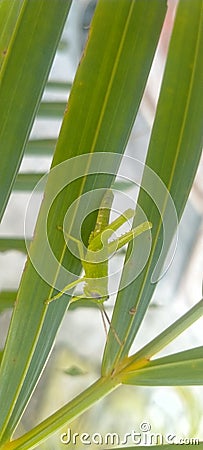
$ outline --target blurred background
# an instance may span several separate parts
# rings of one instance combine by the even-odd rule
[[[50,166],[55,143],[59,132],[63,114],[74,77],[88,33],[89,26],[96,4],[96,0],[75,0],[72,5],[59,48],[57,52],[47,86],[30,138],[16,183],[0,228],[0,238],[9,236],[24,238],[24,222],[27,203],[36,182]],[[111,433],[116,432],[122,437],[133,430],[139,432],[141,423],[149,423],[152,432],[166,434],[171,433],[180,437],[203,439],[203,387],[151,388],[126,386],[117,390],[70,425],[72,433]],[[47,366],[28,408],[25,413],[18,431],[21,434],[56,410],[98,378],[105,336],[99,310],[83,307],[67,313],[59,331],[54,349]],[[202,296],[203,236],[203,160],[201,160],[191,193],[180,224],[177,249],[172,265],[157,287],[153,300],[132,350],[137,350],[196,303]],[[143,100],[125,153],[144,162],[146,154],[168,47],[177,1],[168,0],[169,7],[164,27]],[[18,287],[26,256],[24,252],[14,251],[4,252],[0,246],[0,293],[9,292],[14,296]],[[170,353],[202,344],[202,318],[161,353]],[[3,349],[11,315],[12,309],[2,307],[0,318],[0,349]],[[64,444],[60,443],[60,432],[39,448],[46,449],[64,448]],[[79,441],[73,448],[85,448]],[[91,448],[99,448],[98,444],[91,443]],[[28,173],[33,175],[29,179],[29,185],[26,177]],[[110,305],[107,313],[111,315]]]

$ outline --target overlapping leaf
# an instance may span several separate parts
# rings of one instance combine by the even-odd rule
[[[109,151],[123,153],[142,95],[153,57],[166,10],[166,4],[155,0],[148,2],[117,0],[116,14],[114,2],[99,1],[92,24],[88,42],[74,82],[54,158],[52,167],[73,156],[89,153]],[[40,276],[29,261],[24,272],[1,367],[0,380],[2,388],[0,401],[5,405],[1,417],[2,443],[9,439],[31,394],[46,361],[58,328],[66,308],[67,300],[55,302],[47,308],[44,301],[53,295],[53,290]],[[69,205],[80,195],[91,188],[109,186],[112,180],[112,176],[95,175],[88,180],[84,177],[62,191],[51,208],[48,220],[48,233],[53,250],[59,261],[76,274],[80,271],[81,263],[67,251],[66,253],[62,234],[58,230],[57,226],[63,223],[64,216]],[[49,180],[40,214],[31,251],[32,257],[38,259],[45,267],[49,264],[42,230],[46,223],[46,212],[47,204],[53,193],[54,186]],[[43,437],[60,424],[55,419],[48,430],[43,430]],[[88,236],[88,230],[95,223],[92,216],[84,238]],[[53,276],[53,284],[58,275],[58,270]],[[109,387],[105,385],[104,390],[108,391]],[[94,393],[95,402],[98,394]],[[15,448],[32,448],[20,446]],[[11,377],[15,370],[15,378]],[[13,380],[8,384],[7,379]],[[88,167],[91,157],[87,162]],[[23,353],[21,351],[23,341]]]
[[[164,195],[159,185],[155,182],[149,194],[141,190],[138,201],[139,206],[145,211],[149,221],[153,223],[152,234],[152,245],[150,257],[144,269],[134,282],[119,292],[113,318],[112,324],[124,345],[120,348],[112,333],[110,333],[103,360],[103,374],[111,373],[114,367],[128,352],[143,319],[155,288],[158,277],[153,281],[153,273],[159,257],[163,240],[163,231],[162,224],[163,218],[166,213],[171,195],[177,212],[178,219],[180,219],[192,185],[202,151],[203,131],[203,70],[201,62],[203,49],[203,1],[187,2],[181,0],[178,7],[165,70],[161,91],[147,156],[146,163],[159,177],[165,184],[167,189]],[[169,236],[164,236],[168,249],[175,230],[173,224],[169,230]],[[150,195],[162,201],[161,211],[158,210]],[[147,185],[149,172],[146,170],[143,175],[142,186]],[[137,245],[137,259],[138,263],[142,247],[138,246],[135,241],[135,250]],[[128,279],[128,274],[124,270],[123,275]],[[129,314],[133,310],[135,314]]]

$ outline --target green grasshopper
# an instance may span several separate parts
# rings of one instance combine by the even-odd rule
[[[81,260],[85,275],[64,287],[60,292],[45,302],[49,303],[60,298],[65,292],[73,288],[80,283],[84,281],[83,294],[72,298],[70,303],[83,299],[88,299],[97,304],[101,312],[103,322],[106,331],[105,318],[112,329],[110,321],[103,304],[109,298],[108,291],[108,260],[114,252],[120,249],[134,239],[135,237],[148,230],[152,227],[151,223],[147,221],[110,242],[109,240],[113,233],[131,218],[133,217],[135,213],[133,209],[128,209],[110,224],[109,223],[110,214],[114,196],[112,191],[108,189],[103,198],[98,213],[95,228],[90,234],[86,254],[84,254],[82,242],[67,234],[66,237],[77,243]],[[121,343],[114,329],[112,330],[120,346]],[[101,250],[102,252],[102,260],[99,262],[98,255]],[[58,228],[63,231],[61,227]]]

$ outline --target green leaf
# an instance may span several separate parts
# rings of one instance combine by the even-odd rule
[[[57,142],[56,139],[31,139],[27,144],[26,148],[25,149],[25,154],[28,155],[32,154],[39,155],[52,155]]]
[[[38,110],[37,115],[40,118],[45,118],[43,117],[52,118],[62,118],[63,115],[66,107],[66,103],[65,102],[47,101],[43,101],[40,105],[40,106]]]
[[[61,2],[61,0],[53,0],[51,9],[47,0],[36,0],[34,1],[24,0],[18,18],[12,38],[9,44],[9,50],[6,54],[0,74],[0,115],[1,119],[0,138],[1,157],[0,174],[1,183],[0,206],[0,218],[2,218],[12,187],[17,172],[21,162],[25,145],[27,141],[49,72],[57,47],[64,24],[70,7],[71,1]],[[6,2],[5,14],[7,14],[10,8],[11,2]],[[2,17],[5,23],[8,15]],[[13,7],[18,8],[15,1]]]
[[[111,378],[107,379],[99,378],[94,384],[90,386],[71,401],[66,405],[50,416],[41,423],[25,434],[21,437],[4,446],[2,450],[6,449],[13,450],[29,450],[34,448],[48,437],[54,433],[58,430],[64,425],[66,425],[75,418],[81,414],[81,410],[84,411],[88,410],[92,405],[98,401],[98,398],[102,398],[111,392],[117,387],[117,383]]]
[[[54,253],[59,262],[76,275],[80,273],[81,263],[66,248],[62,234],[57,227],[62,225],[65,214],[69,205],[87,190],[110,186],[114,176],[110,174],[94,174],[87,179],[86,175],[94,152],[112,152],[123,153],[140,103],[164,18],[166,3],[160,4],[159,0],[126,2],[126,0],[117,0],[115,16],[115,3],[99,0],[90,30],[89,39],[74,81],[53,161],[52,167],[74,156],[84,154],[84,175],[62,190],[51,207],[48,219],[48,236]],[[0,378],[1,387],[0,402],[4,406],[0,419],[0,427],[2,431],[2,442],[7,441],[11,436],[42,371],[52,346],[67,305],[68,296],[52,303],[48,308],[45,301],[56,293],[41,277],[28,259],[22,279],[1,367]],[[41,264],[42,269],[49,268],[52,278],[50,282],[53,286],[59,281],[61,288],[70,280],[60,276],[59,265],[55,267],[50,264],[44,232],[47,219],[47,210],[55,192],[56,184],[61,182],[61,175],[55,180],[51,171],[36,228],[35,237],[31,246],[31,256],[34,261]],[[86,241],[90,232],[94,227],[95,215],[91,215],[89,222],[84,234]],[[77,170],[81,170],[81,157],[69,170],[71,175],[77,174]],[[118,164],[112,158],[113,164],[111,169],[118,170]],[[73,227],[77,209],[78,203],[73,211]],[[67,165],[58,168],[64,167],[64,171],[67,175]],[[65,423],[66,415],[59,421]],[[52,424],[48,432],[56,426]],[[73,164],[68,160],[66,164]],[[22,352],[22,340],[24,344]],[[12,376],[15,369],[15,377]]]
[[[13,187],[14,192],[15,191],[32,191],[36,186],[45,173],[19,173],[17,177]]]
[[[84,370],[79,367],[74,365],[75,366],[72,366],[63,371],[66,375],[75,376],[80,376],[86,374],[86,372]]]
[[[7,309],[13,308],[14,304],[15,301],[17,296],[17,292],[15,291],[3,291],[1,292],[0,293],[0,312],[1,312]]]
[[[72,85],[72,82],[66,82],[58,80],[49,80],[46,85],[47,89],[54,90],[55,93],[57,89],[58,90],[60,91],[63,90],[66,92],[71,89]]]
[[[120,339],[125,344],[120,348],[111,331],[110,333],[103,359],[103,374],[111,373],[113,369],[122,358],[126,356],[139,329],[154,291],[163,259],[154,277],[154,270],[160,255],[163,238],[162,222],[164,216],[168,225],[168,235],[164,234],[165,250],[169,248],[174,233],[175,219],[172,224],[172,217],[169,211],[169,207],[170,193],[174,202],[178,217],[180,219],[192,185],[202,151],[203,131],[202,121],[203,113],[203,68],[201,62],[203,51],[203,1],[187,2],[180,0],[178,7],[167,60],[147,157],[146,163],[160,178],[164,182],[168,192],[161,191],[158,182],[151,183],[149,195],[141,189],[138,201],[140,207],[146,214],[148,219],[152,224],[152,242],[151,253],[145,268],[137,278],[123,290],[119,291],[111,325],[116,331]],[[150,186],[151,173],[146,168],[142,181],[142,186]],[[142,245],[135,239],[134,248],[137,253],[137,265],[142,254]],[[161,210],[159,215],[156,203],[161,201]],[[129,273],[124,270],[123,279],[128,280]],[[157,202],[152,201],[151,195],[157,197]],[[132,309],[137,312],[133,315],[129,313]],[[136,266],[132,269],[136,271]]]
[[[131,379],[133,372],[136,379],[136,372],[144,368],[148,369],[151,363],[154,364],[154,361],[151,360],[152,356],[153,356],[161,350],[192,324],[202,316],[203,312],[203,300],[201,300],[185,314],[176,321],[160,334],[157,336],[140,350],[133,355],[128,358],[126,358],[118,369],[118,374],[119,372],[123,381],[123,373],[126,380],[126,373],[129,373],[130,379]],[[194,370],[194,378],[190,378],[190,384],[196,384],[196,374]],[[171,360],[175,355],[168,355],[170,356],[164,357],[164,361]],[[171,377],[171,384],[173,384],[173,377]],[[166,379],[163,376],[163,385]],[[194,349],[194,356],[196,353],[196,349]],[[156,359],[155,362],[163,360]],[[184,373],[185,378],[187,379],[187,375]],[[191,350],[190,350],[192,355],[192,348]],[[202,355],[203,358],[203,352]],[[168,380],[167,383],[168,386]]]
[[[203,346],[199,347],[176,353],[171,355],[156,359],[147,363],[144,368],[135,370],[128,368],[127,372],[123,371],[122,376],[122,383],[126,384],[154,386],[174,386],[203,385]]]
[[[19,251],[25,253],[27,253],[27,249],[26,247],[25,240],[21,238],[17,238],[0,238],[0,252],[5,252],[10,250],[14,250]]]
[[[20,11],[21,8],[23,3],[23,0],[13,0],[11,3],[10,0],[1,0],[0,5],[0,28],[1,32],[0,37],[0,69],[8,51],[9,42],[10,42]],[[5,20],[5,16],[6,18],[8,20]]]
[[[0,351],[0,364],[3,356],[3,351]]]
[[[151,341],[147,344],[140,350],[136,354],[131,356],[128,360],[128,365],[130,365],[143,360],[148,361],[153,356],[159,352],[184,331],[203,315],[203,298],[193,307],[186,313],[173,323],[160,334],[158,335]]]

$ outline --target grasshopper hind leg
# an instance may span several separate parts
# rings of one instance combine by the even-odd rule
[[[103,303],[98,303],[98,307],[99,307],[101,313],[102,321],[103,322],[106,335],[108,334],[107,325],[106,327],[106,322],[107,322],[115,338],[119,345],[120,346],[122,347],[123,344],[120,339],[114,327],[113,327],[108,315],[104,307]]]

